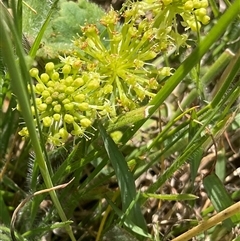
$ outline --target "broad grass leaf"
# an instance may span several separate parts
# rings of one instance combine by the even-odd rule
[[[104,128],[101,124],[99,124],[99,128],[104,144],[107,153],[111,163],[114,169],[116,176],[120,189],[122,201],[122,208],[124,213],[128,208],[132,201],[135,200],[137,195],[135,185],[135,181],[132,174],[129,169],[125,159],[122,153],[121,153],[116,145],[109,135],[106,132]],[[140,227],[145,230],[147,230],[146,228],[146,224],[139,205],[140,204],[136,203],[135,204],[132,210],[130,211],[129,218],[132,222]]]

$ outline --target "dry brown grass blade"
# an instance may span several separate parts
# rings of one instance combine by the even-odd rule
[[[200,223],[200,224],[186,232],[176,238],[175,238],[171,241],[185,241],[189,240],[200,233],[204,232],[205,231],[219,223],[234,215],[235,214],[240,211],[240,201],[220,212],[209,219]]]

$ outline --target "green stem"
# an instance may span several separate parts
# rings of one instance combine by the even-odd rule
[[[230,63],[224,72],[219,82],[215,92],[216,94],[216,96],[213,92],[213,95],[215,95],[211,103],[211,107],[214,108],[219,103],[231,84],[235,77],[239,74],[240,70],[240,51],[239,51]]]
[[[204,86],[210,84],[214,77],[216,77],[227,65],[234,56],[234,54],[228,49],[227,48],[213,64],[204,75],[201,79],[202,83]]]

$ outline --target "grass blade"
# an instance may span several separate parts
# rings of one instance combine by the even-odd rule
[[[6,206],[2,195],[3,191],[0,190],[0,207],[1,207],[0,209],[0,222],[3,223],[7,226],[11,225],[10,224],[10,220],[11,220],[7,206]],[[4,217],[4,219],[1,218],[2,217]]]
[[[214,173],[207,176],[203,179],[203,184],[206,191],[213,205],[218,212],[222,211],[223,210],[232,205],[233,205],[233,201],[220,180],[217,175]],[[224,223],[230,230],[233,226],[234,228],[234,223],[236,223],[240,221],[240,215],[236,213],[236,215],[232,216],[230,221],[229,219],[228,219],[224,221]]]
[[[32,56],[30,57],[35,58],[36,54],[40,44],[45,31],[51,19],[51,17],[53,13],[53,12],[56,8],[57,4],[59,0],[55,0],[51,7],[50,11],[49,11],[45,21],[44,22],[34,42],[29,52],[29,56]]]
[[[136,226],[130,219],[129,221],[129,217],[128,217],[123,220],[124,225],[129,228],[133,232],[138,234],[142,236],[143,237],[147,237],[151,239],[151,235],[147,233],[144,229],[142,229],[138,226]],[[111,207],[119,217],[125,217],[124,212],[123,212],[120,210],[118,208],[111,200],[106,197],[106,198],[108,202]]]
[[[196,195],[190,194],[163,194],[147,193],[142,193],[142,196],[148,198],[153,198],[163,200],[175,201],[188,200],[194,200],[198,198]]]
[[[133,200],[135,200],[137,196],[135,185],[135,182],[133,176],[128,167],[124,157],[120,151],[118,149],[116,145],[111,138],[106,132],[104,128],[101,124],[99,124],[99,128],[104,144],[106,150],[109,157],[111,163],[114,169],[118,183],[120,188],[122,201],[123,212],[125,212]],[[142,228],[143,230],[147,230],[144,218],[141,212],[140,206],[136,203],[131,211],[129,215],[130,220],[135,224]]]

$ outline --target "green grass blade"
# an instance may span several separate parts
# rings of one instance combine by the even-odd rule
[[[136,224],[132,222],[133,221],[128,218],[130,217],[128,217],[123,220],[124,225],[127,227],[133,232],[140,235],[140,236],[150,238],[150,240],[152,239],[150,234],[147,233],[146,230],[143,229],[138,226],[134,225]],[[119,209],[118,208],[111,200],[106,197],[107,201],[112,208],[115,212],[120,218],[123,217],[125,217],[124,212]]]
[[[30,57],[35,58],[36,54],[40,44],[45,31],[51,19],[51,17],[53,13],[57,6],[57,4],[59,1],[60,0],[55,0],[53,4],[52,5],[51,9],[50,9],[46,18],[39,32],[29,52],[29,56],[32,56]]]
[[[0,223],[2,223],[6,225],[7,226],[11,225],[10,224],[11,218],[9,214],[9,211],[6,205],[5,204],[2,194],[2,192],[0,189]]]
[[[228,66],[224,72],[222,77],[219,82],[219,87],[217,91],[217,93],[214,97],[211,103],[211,106],[214,107],[221,101],[228,89],[231,84],[235,78],[240,72],[240,49],[237,54],[235,56],[231,61]]]
[[[204,75],[201,79],[202,82],[205,86],[211,83],[214,78],[221,73],[221,72],[227,65],[234,56],[234,54],[228,49],[226,49],[212,65],[209,69]]]
[[[230,206],[234,203],[230,196],[227,192],[225,188],[220,180],[217,175],[213,173],[207,176],[203,179],[203,184],[206,191],[213,205],[218,212],[219,212]],[[238,223],[240,220],[240,215],[239,213],[237,214],[231,217],[231,219],[228,219],[224,221],[225,225],[230,229],[234,227],[234,223]]]
[[[146,198],[153,198],[162,200],[175,201],[189,200],[193,200],[198,199],[198,196],[191,194],[163,194],[147,193],[142,193],[141,195]]]
[[[135,186],[135,182],[133,176],[128,167],[125,159],[121,152],[118,149],[116,145],[111,138],[106,132],[104,128],[101,124],[99,124],[99,128],[104,144],[105,148],[115,172],[121,192],[122,204],[123,211],[125,212],[133,200],[135,200],[137,195]],[[136,203],[131,211],[129,215],[131,221],[140,227],[145,230],[147,230],[145,221],[143,216],[141,212],[140,206]]]
[[[19,115],[16,110],[12,110],[16,107],[16,101],[14,97],[11,97],[7,111],[4,114],[3,111],[0,115],[1,120],[0,122],[2,122],[0,125],[0,138],[1,142],[0,149],[0,157],[3,157],[6,153],[9,146],[9,142],[11,137],[15,134],[18,127],[16,120],[18,119]]]

